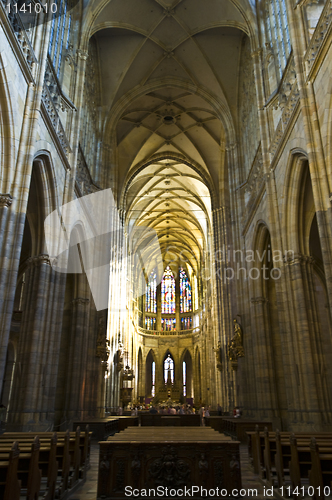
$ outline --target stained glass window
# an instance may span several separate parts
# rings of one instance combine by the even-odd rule
[[[57,9],[58,15],[54,12],[52,16],[52,20],[48,52],[52,60],[54,69],[56,69],[58,79],[59,78],[62,59],[63,47],[68,49],[71,29],[71,16],[68,16],[68,0],[56,0]]]
[[[162,317],[161,322],[162,331],[175,331],[176,329],[176,319],[174,318],[163,318]]]
[[[291,51],[291,47],[288,24],[286,9],[285,0],[271,0],[269,3],[269,9],[266,16],[267,26],[267,35],[270,39],[270,43],[274,46],[274,50],[277,56],[278,68],[280,76],[281,78],[284,69],[286,66],[289,55]]]
[[[184,270],[181,267],[180,272],[180,313],[184,313],[192,311],[192,307],[191,288],[188,277],[187,276]]]
[[[175,314],[175,279],[173,274],[169,266],[167,266],[164,273],[161,285],[161,306],[163,314]]]
[[[170,374],[171,383],[173,384],[174,382],[174,362],[170,354],[169,353],[164,362],[164,381],[166,385],[168,380],[169,374]]]
[[[146,312],[155,313],[157,312],[157,305],[156,294],[157,286],[156,275],[155,271],[151,271],[149,279],[146,288]]]
[[[156,318],[154,317],[150,317],[146,316],[145,319],[145,328],[148,330],[156,330]]]
[[[187,330],[192,328],[192,317],[182,317],[181,320],[181,330]]]
[[[183,361],[183,396],[186,396],[186,363],[187,362]]]
[[[151,394],[153,398],[155,395],[155,363],[153,360],[152,365],[152,383]]]

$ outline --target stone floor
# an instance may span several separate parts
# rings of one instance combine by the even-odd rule
[[[99,447],[98,443],[91,443],[90,464],[90,468],[87,473],[87,477],[86,482],[71,495],[68,498],[68,500],[96,500],[97,496],[97,485],[98,471],[99,451]]]
[[[90,457],[91,467],[87,474],[87,479],[85,483],[70,496],[68,500],[96,500],[97,496],[98,459],[98,455],[99,447],[97,443],[91,445],[91,453]],[[256,489],[258,493],[257,496],[241,496],[245,499],[254,498],[258,500],[274,500],[276,496],[264,496],[263,486],[259,480],[258,476],[254,474],[249,463],[247,448],[245,445],[241,445],[240,449],[242,480],[242,488],[246,490],[246,491]]]

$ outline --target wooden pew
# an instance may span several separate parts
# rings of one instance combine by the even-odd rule
[[[79,426],[74,433],[62,432],[58,434],[40,432],[41,438],[30,433],[6,433],[0,436],[0,461],[5,464],[2,468],[4,475],[9,463],[9,458],[12,448],[13,438],[20,441],[20,457],[18,461],[18,475],[21,479],[22,487],[27,489],[27,498],[37,500],[41,484],[41,477],[45,478],[41,489],[44,493],[43,500],[53,500],[56,496],[62,497],[68,489],[73,487],[81,476],[85,481],[89,461],[90,449],[90,436],[89,427],[86,428],[85,433],[81,435]],[[60,484],[56,485],[59,479],[58,474],[60,474]]]
[[[323,449],[317,445],[316,438],[312,438],[310,445],[312,467],[309,473],[309,483],[314,489],[314,494],[313,498],[316,500],[321,500],[330,497],[332,493],[332,445],[328,450],[327,448]],[[324,492],[325,487],[330,492]]]
[[[259,431],[264,431],[265,427],[267,427],[269,431],[272,431],[272,423],[270,422],[257,421],[248,419],[240,418],[234,418],[230,417],[228,418],[223,418],[223,432],[230,435],[233,438],[238,440],[242,442],[246,442],[247,438],[246,432],[251,431],[255,431],[258,425]]]
[[[57,433],[58,447],[57,454],[61,462],[62,449],[64,446],[64,440],[67,433],[69,437],[69,444],[70,466],[73,470],[70,487],[79,479],[80,473],[85,477],[89,465],[90,447],[90,438],[91,434],[89,431],[89,427],[87,426],[84,434],[80,434],[80,429],[78,426],[75,432],[68,433],[69,431]],[[0,444],[5,440],[9,441],[15,439],[19,440],[20,443],[29,442],[36,435],[29,432],[23,433],[5,433],[0,436]],[[53,433],[45,432],[40,432],[38,435],[42,441],[52,438]],[[86,460],[84,467],[83,466],[83,460]]]
[[[281,440],[281,435],[279,430],[277,430],[276,435],[276,447],[275,462],[277,481],[278,488],[285,487],[285,475],[288,474],[289,476],[289,463],[291,459],[290,443]]]
[[[250,448],[253,458],[253,463],[257,468],[261,479],[266,479],[271,486],[277,485],[279,488],[284,487],[288,484],[292,490],[300,491],[303,487],[307,487],[309,480],[310,471],[312,467],[312,452],[310,448],[311,433],[297,433],[296,435],[285,432],[273,432],[269,433],[266,428],[263,434],[256,429],[255,434],[250,433]],[[319,479],[318,465],[316,465],[315,472],[316,484],[329,487],[330,474],[332,479],[332,462],[330,462],[329,454],[332,453],[332,433],[315,433],[317,438],[314,440],[320,451],[319,458],[325,457],[321,464],[323,475],[325,482]]]
[[[55,432],[51,439],[42,440],[41,446],[39,450],[38,467],[33,463],[32,469],[34,478],[31,482],[36,483],[36,479],[37,475],[36,470],[40,471],[41,477],[45,478],[47,489],[45,487],[45,499],[49,500],[55,498],[58,478],[58,471],[61,475],[59,490],[62,495],[69,487],[70,458],[69,449],[69,434],[64,436],[61,441],[57,441],[57,436]],[[27,467],[30,467],[30,463],[32,458],[31,451],[31,447],[37,438],[40,446],[40,441],[38,436],[29,438],[21,439],[20,449],[21,451],[19,462],[19,479],[25,470],[25,474],[27,474]],[[8,448],[10,445],[6,439],[0,439],[0,459],[3,459],[8,453]],[[22,487],[25,487],[26,480],[22,480]]]
[[[21,487],[27,490],[26,497],[29,500],[38,500],[41,483],[41,471],[39,468],[39,462],[40,442],[38,436],[36,436],[31,444],[24,448],[21,447],[18,462],[17,474],[18,478],[21,482]],[[0,448],[0,460],[4,460],[9,459],[10,453],[11,453],[10,448],[5,442]]]
[[[14,442],[8,457],[8,460],[4,460],[0,459],[0,497],[4,500],[20,500],[21,482],[18,478],[17,472],[18,466],[18,462],[20,451],[18,442]]]
[[[259,432],[258,428],[256,428],[255,432],[251,431],[247,431],[248,443],[248,454],[254,468],[254,472],[258,474],[260,468],[264,467],[264,458],[265,436],[264,432]],[[276,442],[276,436],[279,435],[281,440],[283,453],[287,451],[290,458],[290,444],[289,439],[292,433],[290,432],[281,432],[277,430],[276,432],[270,431],[268,432],[270,443],[270,450],[271,448],[271,442]],[[320,432],[314,434],[316,438],[324,443],[325,440],[332,440],[332,432]],[[309,444],[311,438],[313,433],[304,432],[300,433],[296,433],[296,438]],[[276,444],[273,445],[273,450],[276,450]],[[284,460],[288,460],[286,456]]]

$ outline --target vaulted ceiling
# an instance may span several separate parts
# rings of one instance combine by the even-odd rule
[[[208,236],[208,230],[211,224],[211,200],[209,190],[198,173],[186,164],[176,160],[162,159],[152,163],[137,174],[130,183],[126,195],[126,208],[129,231],[135,226],[142,228],[151,228],[157,233],[164,262],[169,264],[173,262],[191,266],[196,274],[200,273],[203,260],[203,253],[206,249],[206,243]],[[148,264],[148,258],[144,255],[144,261]],[[146,269],[148,275],[151,269]]]
[[[247,0],[115,0],[100,2],[95,0],[90,3],[94,14],[91,30],[97,44],[99,61],[101,114],[104,118],[104,142],[109,143],[116,154],[118,188],[127,191],[126,207],[132,223],[148,225],[156,230],[165,254],[168,243],[173,242],[179,250],[184,249],[196,269],[206,241],[210,221],[212,191],[218,195],[222,170],[225,166],[225,144],[235,141],[238,118],[239,77],[242,42],[249,32],[249,19],[253,12]],[[188,165],[196,166],[193,171]]]

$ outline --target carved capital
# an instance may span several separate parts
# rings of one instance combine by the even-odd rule
[[[87,60],[89,53],[88,55],[88,51],[80,49],[79,48],[76,52],[79,59],[86,60]]]
[[[237,145],[237,143],[230,143],[232,144],[228,144],[225,148],[227,152],[230,151],[232,151],[236,149]]]
[[[3,207],[9,208],[11,205],[13,200],[12,196],[8,193],[6,194],[0,194],[0,208]]]
[[[48,254],[40,254],[40,255],[32,257],[31,257],[28,259],[27,264],[29,267],[36,266],[44,264],[51,266],[51,263],[50,258]]]
[[[291,253],[290,255],[288,254],[283,257],[284,263],[290,266],[291,266],[299,264],[314,264],[315,260],[312,256],[308,256],[298,253]]]
[[[258,47],[260,48],[258,48],[255,50],[251,52],[251,57],[254,58],[257,56],[260,56],[263,51],[262,48]]]
[[[90,301],[89,299],[78,297],[79,298],[75,298],[72,302],[72,304],[84,305],[88,305]]]
[[[251,303],[255,304],[268,303],[268,299],[267,299],[263,297],[254,297],[256,298],[251,298]]]

